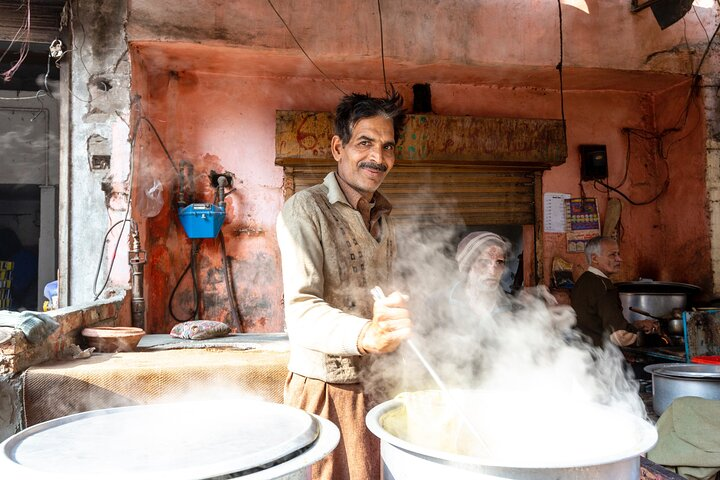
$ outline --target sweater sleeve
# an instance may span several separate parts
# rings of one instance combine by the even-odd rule
[[[603,329],[607,332],[612,332],[622,330],[633,333],[637,332],[634,326],[627,321],[624,316],[622,306],[617,289],[605,285],[604,293],[599,296],[597,306],[599,314],[603,321]]]
[[[289,199],[277,219],[277,236],[281,254],[285,309],[285,318],[290,342],[296,342],[302,347],[333,355],[359,355],[357,343],[360,332],[369,320],[345,312],[328,304],[324,299],[324,282],[323,269],[325,258],[321,237],[321,227],[320,214],[309,198],[295,195]]]

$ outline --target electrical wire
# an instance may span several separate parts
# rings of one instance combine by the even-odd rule
[[[48,82],[47,84],[49,74],[50,72],[51,56],[52,55],[48,54],[47,65],[46,74],[45,72],[44,79],[44,84],[45,90],[44,90],[47,94],[48,96],[54,100],[56,100],[55,98],[50,91],[48,87]]]
[[[563,69],[563,57],[564,53],[563,48],[563,30],[562,7],[561,0],[558,0],[559,33],[560,55],[559,61],[556,67],[559,73],[560,93],[560,101],[563,136],[563,141],[566,147],[566,153],[567,151],[567,136],[566,121],[564,103]]]
[[[109,228],[105,234],[101,249],[99,262],[97,267],[93,285],[93,294],[95,295],[94,300],[97,300],[108,283],[110,274],[115,258],[115,254],[113,256],[108,274],[106,277],[103,285],[99,292],[96,290],[97,282],[104,258],[105,245],[106,245],[109,235],[116,226],[123,224],[123,226],[118,237],[119,240],[125,227],[124,228],[124,223],[130,220],[126,218],[115,223]],[[116,245],[115,252],[117,252],[117,243]]]
[[[307,53],[293,33],[288,25],[273,4],[271,0],[266,0],[271,7],[277,16],[281,21],[299,48],[305,56],[316,69],[338,90],[344,95],[347,95],[345,91],[344,91],[334,82],[329,77],[311,58]]]
[[[130,137],[130,161],[128,181],[128,196],[124,219],[110,227],[105,236],[96,273],[95,280],[93,284],[93,292],[95,295],[94,301],[96,301],[105,289],[109,281],[117,254],[124,227],[118,235],[117,241],[115,245],[111,261],[105,280],[101,289],[96,292],[97,280],[104,257],[104,250],[108,235],[117,224],[128,222],[132,203],[132,183],[134,171],[134,160],[133,162],[134,149],[140,122],[140,116],[136,121]],[[131,104],[132,109],[135,105],[134,100]]]
[[[626,169],[624,177],[620,184],[614,187],[605,182],[595,180],[594,185],[599,184],[607,189],[607,193],[614,191],[634,206],[647,205],[657,200],[668,189],[670,181],[670,170],[668,160],[671,147],[689,136],[695,129],[700,122],[699,118],[686,134],[668,143],[665,142],[666,137],[672,133],[679,132],[685,129],[690,112],[690,108],[694,105],[699,109],[697,103],[697,95],[700,88],[700,77],[699,73],[715,38],[720,30],[719,23],[712,35],[708,38],[708,42],[701,58],[697,66],[693,67],[692,80],[684,106],[674,125],[663,130],[659,133],[651,132],[643,129],[629,128],[622,129],[628,135],[626,159]],[[635,201],[618,189],[627,179],[629,164],[631,157],[630,134],[646,140],[652,140],[656,142],[655,153],[665,163],[666,177],[660,190],[647,201]],[[703,29],[706,33],[704,26],[700,22]]]
[[[388,90],[385,65],[384,44],[383,22],[382,18],[382,14],[381,1],[377,0],[377,4],[379,17],[380,35],[381,57],[381,61],[383,77],[383,82],[386,94],[389,98],[390,94]]]
[[[157,130],[153,124],[148,118],[143,115],[141,118],[143,120],[149,125],[155,135],[161,146],[166,156],[170,162],[176,174],[179,174],[179,170],[175,162],[169,152]]]
[[[697,9],[694,5],[692,8],[695,15],[697,19],[699,24],[703,30],[705,34],[707,42],[710,43],[710,39],[706,29],[704,25],[697,12]]]
[[[184,322],[199,318],[198,316],[200,308],[200,300],[196,269],[196,257],[199,251],[200,242],[196,239],[192,239],[192,243],[190,253],[190,259],[188,264],[179,278],[171,293],[168,303],[168,310],[172,317],[178,322]],[[193,287],[193,308],[190,315],[186,318],[180,318],[176,316],[172,308],[173,300],[182,280],[189,270],[191,271],[191,275]]]
[[[27,14],[22,24],[16,33],[12,41],[0,59],[0,62],[2,60],[10,49],[20,33],[24,31],[24,40],[20,48],[18,60],[7,70],[0,73],[4,81],[9,82],[26,59],[29,52],[31,24],[31,13],[30,0],[25,0]]]
[[[42,96],[49,96],[42,90],[38,90],[35,95],[31,96],[15,97],[0,97],[0,100],[14,101],[31,100],[37,100]]]
[[[221,248],[224,271],[225,283],[228,296],[232,307],[230,311],[233,320],[239,332],[243,332],[239,310],[236,302],[231,272],[230,269],[230,260],[227,255],[222,229],[218,236]]]

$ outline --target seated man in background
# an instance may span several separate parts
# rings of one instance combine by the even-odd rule
[[[599,236],[590,240],[585,247],[585,254],[589,267],[577,280],[571,294],[571,302],[577,316],[577,328],[585,335],[590,338],[595,346],[602,346],[607,337],[616,346],[628,346],[636,343],[638,329],[647,333],[657,331],[658,323],[652,320],[640,320],[630,323],[625,319],[618,290],[608,276],[618,272],[622,261],[620,256],[618,243],[612,238]]]

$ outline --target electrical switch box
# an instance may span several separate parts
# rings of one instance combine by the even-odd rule
[[[606,179],[608,176],[608,169],[606,145],[579,145],[581,165],[581,181]]]

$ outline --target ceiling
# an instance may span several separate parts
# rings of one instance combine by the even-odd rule
[[[62,12],[66,0],[32,0],[30,15],[29,50],[27,56],[9,82],[0,78],[0,89],[9,90],[23,90],[32,91],[42,87],[38,83],[38,78],[42,81],[46,73],[51,81],[59,78],[59,70],[51,63],[48,68],[49,44],[61,35],[60,28]],[[23,42],[26,38],[23,28],[27,18],[27,11],[25,7],[25,0],[0,0],[0,58],[0,72],[5,72],[18,62]]]
[[[262,51],[228,46],[171,42],[134,42],[131,51],[148,71],[159,73],[173,71],[188,71],[200,73],[247,77],[300,77],[323,79],[322,75],[304,55]],[[554,65],[477,65],[411,64],[387,60],[385,65],[388,81],[395,83],[435,83],[481,85],[511,88],[535,88],[552,90],[559,89],[559,74]],[[564,89],[568,91],[592,91],[609,90],[646,93],[660,92],[689,81],[689,76],[685,75],[647,71],[633,71],[596,68],[566,67],[563,71]],[[313,60],[330,78],[340,81],[344,79],[382,81],[382,73],[376,58],[359,59],[327,58]]]

